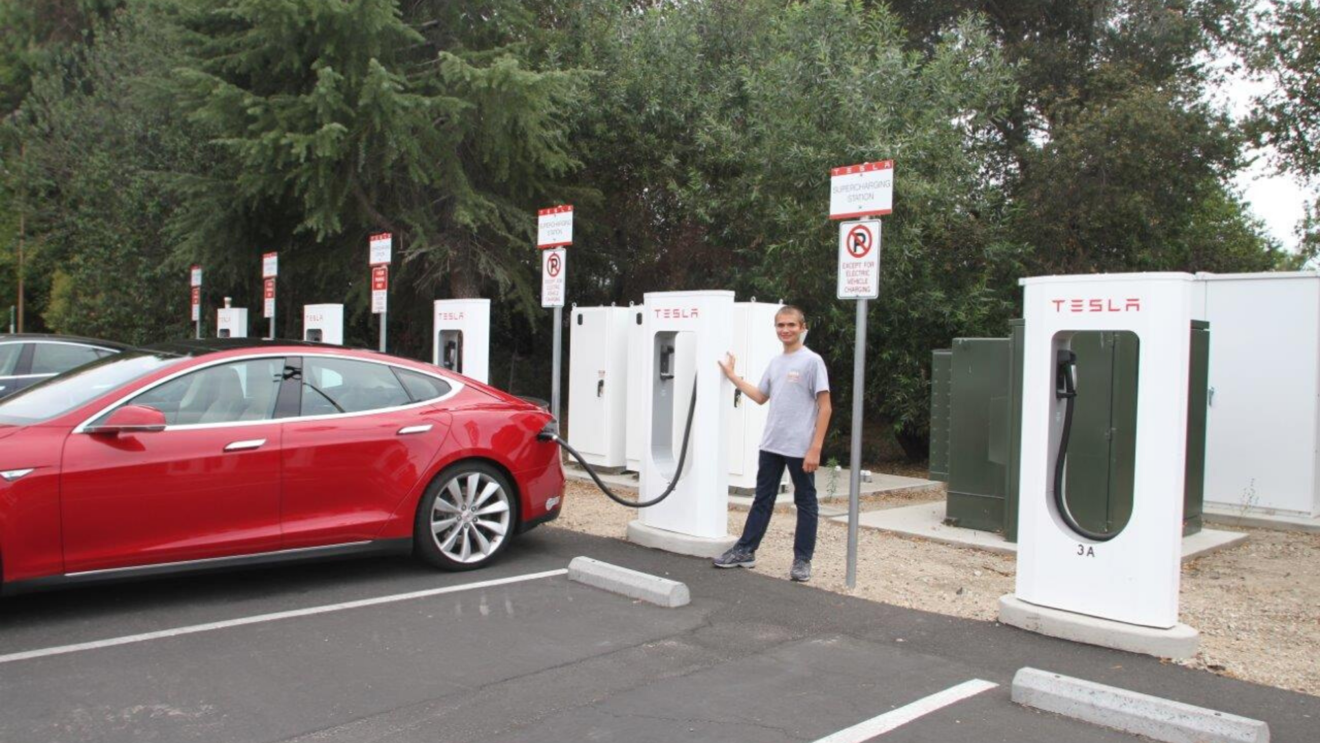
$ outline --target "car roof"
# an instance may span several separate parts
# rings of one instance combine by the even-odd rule
[[[268,349],[294,347],[329,350],[369,350],[351,348],[340,345],[288,339],[242,338],[207,338],[205,339],[187,339],[162,342],[141,347],[141,350],[162,354],[186,357],[198,357],[216,353],[253,349],[261,350]]]
[[[31,333],[2,333],[0,337],[0,342],[18,342],[51,341],[82,344],[96,346],[110,349],[127,350],[133,346],[117,342],[79,336],[55,334]]]

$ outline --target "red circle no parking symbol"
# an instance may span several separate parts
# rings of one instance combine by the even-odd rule
[[[558,254],[551,253],[547,258],[547,271],[550,277],[557,277],[562,269],[562,263]]]
[[[873,241],[871,231],[864,225],[857,225],[852,228],[847,235],[845,243],[847,251],[853,258],[858,259],[865,257],[872,248]]]

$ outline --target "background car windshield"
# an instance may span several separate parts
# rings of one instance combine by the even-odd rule
[[[8,343],[4,344],[0,344],[0,376],[13,374],[23,345],[22,343]]]
[[[0,424],[25,425],[42,422],[66,413],[125,384],[159,369],[182,362],[182,357],[144,352],[129,352],[99,360],[44,381],[0,401]]]

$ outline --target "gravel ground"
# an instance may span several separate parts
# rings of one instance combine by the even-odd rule
[[[1181,620],[1202,632],[1202,651],[1186,664],[1236,678],[1320,696],[1320,595],[1320,535],[1255,529],[1245,545],[1209,555],[1184,565],[1181,595]],[[845,585],[847,525],[822,520],[813,565],[812,585],[827,590],[941,614],[992,621],[997,619],[999,597],[1014,590],[1015,557],[862,529],[859,535],[857,588],[850,592]],[[613,503],[589,483],[569,481],[564,512],[553,526],[622,539],[636,512]],[[756,572],[787,580],[792,556],[794,517],[792,507],[780,507],[758,552]],[[864,498],[863,509],[885,508],[944,497],[943,485]],[[746,516],[744,511],[730,510],[729,534],[740,534]]]

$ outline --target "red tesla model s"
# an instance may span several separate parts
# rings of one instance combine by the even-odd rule
[[[546,410],[469,379],[422,363],[372,352],[296,342],[237,339],[181,342],[122,352],[59,376],[0,401],[0,564],[5,594],[55,585],[306,558],[389,551],[411,551],[437,567],[463,571],[490,563],[517,534],[558,516],[565,482],[556,445],[537,438],[553,421]]]

